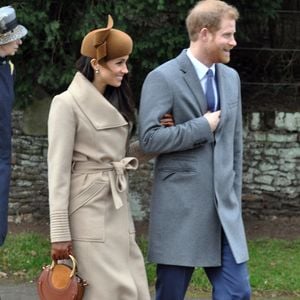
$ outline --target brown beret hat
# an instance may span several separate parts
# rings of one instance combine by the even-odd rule
[[[131,37],[126,33],[116,29],[113,29],[113,19],[109,14],[108,19],[108,23],[106,28],[97,29],[90,32],[85,36],[82,42],[81,47],[81,54],[88,57],[92,58],[96,58],[98,62],[105,59],[105,61],[128,55],[132,52],[133,43]]]

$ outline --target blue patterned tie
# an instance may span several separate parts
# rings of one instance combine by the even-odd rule
[[[207,75],[206,90],[206,96],[208,108],[209,111],[214,112],[215,110],[215,96],[213,86],[213,79],[214,75],[212,70],[210,69],[209,68],[206,74]]]

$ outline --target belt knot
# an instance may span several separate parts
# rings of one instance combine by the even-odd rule
[[[115,175],[110,172],[109,173],[111,188],[113,198],[116,210],[117,209],[122,208],[123,204],[122,200],[119,194],[127,190],[127,179],[125,175],[125,171],[128,170],[134,170],[138,168],[138,161],[136,158],[132,157],[126,157],[120,161],[111,163],[114,169],[115,173]]]

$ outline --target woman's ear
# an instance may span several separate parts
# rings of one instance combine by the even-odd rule
[[[100,66],[96,59],[94,57],[90,62],[91,65],[96,74],[98,74],[100,71]]]
[[[99,69],[100,66],[95,58],[91,59],[90,63],[92,67],[94,70]]]

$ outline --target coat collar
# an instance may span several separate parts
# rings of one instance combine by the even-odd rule
[[[81,110],[86,116],[97,130],[102,129],[120,127],[128,124],[124,118],[121,114],[94,86],[84,75],[79,72],[77,72],[74,77],[73,80],[68,88],[68,90],[72,95],[75,101]]]
[[[178,57],[176,58],[179,65],[181,72],[182,70],[184,80],[191,90],[194,95],[195,98],[200,105],[200,110],[202,115],[206,112],[207,108],[207,105],[204,94],[201,84],[194,67],[192,63],[188,57],[186,52],[187,50],[188,49],[184,49]]]
[[[235,84],[233,82],[234,77],[233,73],[230,68],[223,64],[218,63],[220,64],[216,64],[216,70],[217,86],[220,99],[221,103],[221,110],[228,102],[232,102],[232,96],[238,94],[238,86]],[[235,83],[237,81],[235,80],[234,80]]]
[[[238,75],[234,75],[232,69],[227,66],[223,64],[219,63],[220,64],[216,64],[216,70],[217,84],[219,96],[221,107],[221,117],[220,122],[217,129],[217,132],[221,132],[222,128],[226,123],[228,118],[231,118],[230,105],[231,104],[235,103],[236,106],[239,101],[241,101],[240,96],[240,86],[237,81]]]
[[[189,87],[193,93],[195,97],[200,103],[200,110],[203,115],[207,110],[207,104],[203,90],[200,82],[192,63],[188,57],[186,53],[186,49],[185,48],[177,58],[176,57],[179,67],[183,74],[183,77]],[[217,63],[219,64],[215,64],[215,70],[216,74],[217,86],[221,108],[224,109],[228,100],[230,99],[230,96],[236,93],[233,89],[236,89],[236,86],[232,84],[232,74],[228,71],[228,67],[222,64]]]

